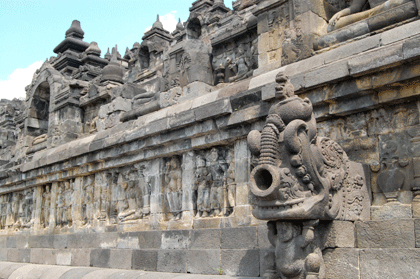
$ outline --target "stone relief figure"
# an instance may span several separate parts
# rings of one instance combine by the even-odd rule
[[[350,7],[344,9],[338,12],[329,20],[329,24],[327,30],[329,32],[333,31],[356,22],[373,16],[408,2],[409,1],[403,0],[369,0],[353,0]],[[363,9],[369,4],[370,9],[363,11]]]
[[[178,158],[174,156],[167,162],[164,168],[163,172],[165,187],[164,187],[168,204],[169,206],[170,213],[172,213],[172,220],[180,220],[182,213],[182,198],[183,194],[182,189],[182,180],[181,168],[180,163]]]
[[[362,166],[350,161],[342,148],[335,142],[330,139],[317,136],[316,122],[310,100],[306,98],[302,99],[294,95],[293,84],[280,72],[276,78],[276,96],[280,101],[270,108],[265,125],[261,132],[252,130],[248,136],[248,146],[251,152],[258,160],[250,175],[250,188],[254,202],[253,215],[259,219],[273,221],[267,224],[271,232],[269,236],[276,250],[276,276],[283,278],[324,278],[323,270],[324,266],[319,244],[313,232],[318,220],[356,220],[370,217],[370,204]],[[267,274],[265,278],[276,278],[273,274]]]
[[[64,207],[65,202],[64,199],[64,187],[65,187],[61,182],[58,186],[58,191],[56,201],[56,225],[59,227],[63,226],[65,217],[66,211]]]
[[[72,226],[73,221],[72,214],[73,207],[74,193],[74,189],[73,191],[71,180],[70,182],[69,180],[64,182],[64,202],[62,220],[62,225]]]
[[[0,229],[2,229],[2,230],[6,228],[7,209],[8,199],[7,201],[8,196],[7,194],[5,195],[1,195],[0,198]]]
[[[196,180],[194,190],[198,191],[197,192],[197,211],[196,216],[197,218],[202,217],[208,217],[210,213],[211,209],[210,204],[210,187],[212,182],[212,178],[210,173],[206,165],[206,161],[203,157],[199,156],[197,159]]]
[[[122,173],[118,173],[117,186],[117,198],[115,206],[116,212],[116,218],[118,219],[114,219],[113,222],[116,222],[122,218],[121,216],[125,213],[123,213],[127,208],[128,210],[128,203],[126,199],[126,190],[128,185],[126,181],[124,181],[124,178]]]
[[[42,202],[42,219],[41,223],[46,229],[49,225],[49,221],[51,204],[51,195],[50,186],[48,185],[46,186],[45,187],[42,196],[43,197]]]
[[[240,44],[237,49],[236,59],[227,67],[229,67],[234,71],[235,75],[235,76],[229,78],[230,82],[242,80],[252,76],[253,72],[252,64],[252,58],[251,49],[247,48],[248,47],[244,44]]]
[[[227,216],[234,210],[236,197],[236,192],[235,173],[235,169],[234,154],[233,150],[229,150],[227,155],[228,167],[227,171],[225,172],[224,185],[224,215]]]
[[[84,214],[83,219],[85,220],[82,222],[86,225],[91,225],[94,216],[94,189],[93,184],[88,184],[85,188],[82,198],[82,203],[84,206]]]
[[[15,192],[10,194],[11,198],[9,199],[10,201],[8,204],[7,210],[6,225],[7,228],[11,229],[15,227],[15,224],[17,220],[17,215],[19,207],[20,193]]]
[[[143,216],[142,209],[140,206],[142,197],[140,189],[138,184],[137,171],[135,170],[131,170],[128,175],[129,181],[126,183],[125,198],[127,202],[126,204],[126,208],[122,211],[118,213],[118,219],[120,222],[124,222],[128,221],[141,219]]]
[[[219,152],[216,148],[212,148],[208,155],[208,159],[207,164],[211,174],[212,178],[210,193],[210,204],[212,211],[213,216],[223,216],[223,210],[224,203],[223,205],[224,196],[223,185],[225,174],[227,170],[227,164],[225,160],[219,156]]]
[[[22,211],[21,224],[22,228],[28,228],[32,227],[33,223],[33,208],[34,194],[34,190],[35,189],[31,188],[24,191],[24,199],[22,202]]]

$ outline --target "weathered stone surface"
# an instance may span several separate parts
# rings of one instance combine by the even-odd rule
[[[193,249],[218,249],[220,248],[221,240],[221,230],[217,229],[200,229],[198,230],[192,230],[191,233],[191,241],[190,248]]]
[[[172,250],[168,249],[166,250],[158,250],[157,267],[157,271],[162,272],[168,272],[185,273],[187,268],[187,259],[186,250]]]
[[[157,271],[158,257],[158,250],[151,250],[144,249],[140,250],[133,250],[132,255],[132,269],[138,269],[148,271]]]
[[[340,278],[359,279],[360,270],[359,263],[359,249],[343,248],[336,248],[334,249],[326,249],[323,254],[325,265],[326,278]]]
[[[90,254],[90,266],[97,267],[109,267],[110,263],[110,258],[111,250],[109,249],[92,249],[91,253]]]
[[[364,279],[377,278],[416,278],[420,276],[420,271],[418,267],[418,263],[420,259],[420,255],[417,249],[401,249],[364,249],[360,251],[360,278]]]
[[[361,222],[357,221],[355,224],[356,232],[356,247],[359,248],[415,248],[414,221],[406,219],[408,220],[398,220],[376,221]]]
[[[223,229],[221,233],[221,249],[254,249],[258,247],[257,235],[257,231],[255,227],[246,227],[242,228],[233,228]]]
[[[227,249],[229,250],[221,250],[221,268],[226,275],[243,276],[259,276],[259,250],[251,250],[245,249],[239,250],[237,249],[233,250]]]
[[[163,231],[162,236],[161,249],[186,249],[190,247],[190,231],[188,230],[182,230],[178,231]]]
[[[90,257],[91,249],[71,249],[72,256],[71,261],[71,265],[74,266],[90,266]]]
[[[351,248],[355,247],[355,226],[353,222],[347,221],[341,221],[335,220],[335,221],[323,223],[320,224],[317,229],[321,237],[324,249],[327,248]]]
[[[133,250],[129,249],[111,249],[110,252],[109,267],[111,268],[124,269],[131,269],[132,267],[132,260]]]
[[[213,249],[208,249],[204,250],[187,250],[187,272],[195,274],[219,274],[221,269],[220,266],[220,256],[221,250],[217,249],[211,250]]]

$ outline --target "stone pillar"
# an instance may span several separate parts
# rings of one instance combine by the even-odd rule
[[[162,185],[162,176],[161,172],[163,160],[162,158],[160,158],[149,161],[144,172],[145,180],[149,181],[151,190],[150,201],[150,225],[152,229],[166,229],[162,225],[162,221],[164,218],[163,192]]]
[[[251,218],[254,219],[251,214],[252,209],[250,204],[249,195],[249,189],[248,185],[249,181],[250,165],[250,160],[251,156],[250,152],[248,148],[246,139],[242,139],[235,142],[234,149],[235,171],[236,193],[236,204],[233,213],[237,224],[241,226],[248,225],[251,223]]]

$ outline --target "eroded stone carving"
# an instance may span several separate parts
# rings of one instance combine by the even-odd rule
[[[183,194],[182,187],[182,180],[181,167],[180,162],[178,158],[174,156],[167,161],[164,168],[163,172],[164,178],[164,189],[169,207],[169,211],[172,215],[172,220],[179,220],[182,216],[182,198]]]
[[[349,160],[346,154],[338,144],[330,139],[317,136],[316,123],[310,99],[302,99],[294,95],[294,87],[281,72],[276,78],[277,83],[276,94],[281,101],[271,107],[262,132],[256,131],[251,131],[248,136],[248,144],[252,154],[257,157],[258,161],[250,176],[250,188],[255,200],[253,215],[258,219],[274,221],[277,229],[281,231],[274,242],[276,246],[276,265],[277,273],[284,278],[323,278],[319,271],[323,263],[317,245],[309,245],[313,240],[313,228],[319,220],[330,220],[334,219],[349,220],[356,220],[362,217],[362,212],[368,210],[368,196],[363,176]],[[307,223],[292,224],[294,220],[312,220]]]
[[[49,185],[47,185],[43,187],[42,200],[42,208],[41,221],[41,225],[45,228],[49,227],[50,222],[50,218],[51,200],[51,186]]]

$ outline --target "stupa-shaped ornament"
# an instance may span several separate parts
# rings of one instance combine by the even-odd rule
[[[123,83],[123,70],[121,66],[118,62],[117,55],[118,51],[117,50],[117,46],[115,46],[112,50],[112,56],[110,60],[110,63],[103,69],[102,74],[101,82],[110,81],[118,82],[119,83]]]
[[[84,37],[84,32],[81,28],[80,21],[77,20],[73,20],[73,21],[70,28],[66,31],[65,36],[66,34],[66,38],[70,38],[69,37],[78,39],[82,40]]]
[[[85,53],[88,55],[100,56],[101,52],[100,48],[99,48],[97,43],[95,42],[91,42],[90,46],[86,49]]]

